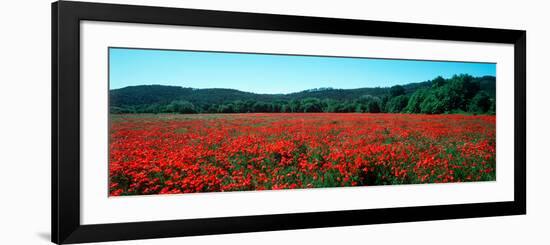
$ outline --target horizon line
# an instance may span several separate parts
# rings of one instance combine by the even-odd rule
[[[317,89],[334,90],[344,90],[365,89],[390,88],[394,86],[406,86],[411,84],[415,84],[429,82],[438,77],[442,77],[445,79],[449,79],[442,76],[438,76],[433,79],[419,82],[413,82],[402,84],[398,84],[390,86],[363,87],[347,88],[323,87],[318,87],[286,93],[261,93],[249,91],[242,90],[234,88],[225,87],[207,87],[203,88],[193,87],[187,87],[179,85],[152,84],[133,85],[117,88],[112,88],[114,89],[109,88],[109,91],[112,91],[131,87],[148,86],[159,86],[172,87],[194,89],[198,90],[201,89],[223,89],[234,90],[247,93],[259,94],[266,95],[285,95],[297,93],[304,92]],[[475,78],[490,77],[496,78],[496,76],[490,75],[484,75],[482,76],[471,76]],[[472,75],[465,73],[460,74],[455,74],[451,77],[458,75]]]

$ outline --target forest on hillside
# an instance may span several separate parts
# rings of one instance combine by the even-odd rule
[[[389,87],[347,89],[317,88],[289,94],[259,94],[230,89],[200,89],[158,85],[147,85],[127,87],[109,91],[110,113],[114,114],[129,113],[180,113],[184,114],[205,113],[285,113],[326,112],[389,113],[411,113],[434,114],[453,113],[494,114],[496,110],[496,79],[492,76],[474,77],[467,74],[460,74],[447,79],[440,77],[427,81]]]

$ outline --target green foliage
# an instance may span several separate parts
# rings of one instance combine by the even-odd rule
[[[471,104],[473,97],[481,91],[488,97],[484,99],[490,98],[488,93],[481,89],[480,80],[486,81],[489,77],[484,77],[480,79],[464,74],[456,75],[449,79],[437,78],[432,81],[432,87],[428,89],[420,89],[414,92],[405,110],[408,113],[422,113],[431,114],[471,112],[472,113],[486,113],[491,105],[487,106],[483,105],[482,109],[472,107]]]
[[[166,112],[178,113],[187,114],[197,113],[197,111],[192,103],[185,101],[175,100],[177,101],[172,101],[166,108]],[[157,112],[154,113],[158,113],[158,110]]]
[[[254,103],[253,107],[250,109],[255,112],[272,112],[272,110],[271,105],[265,102],[263,102],[259,101],[259,102]]]
[[[218,107],[218,113],[234,113],[235,111],[234,105],[232,104],[223,104]]]
[[[442,101],[438,99],[435,93],[430,91],[426,96],[424,100],[420,103],[420,111],[421,113],[430,114],[440,114],[445,112],[445,106]]]
[[[427,89],[420,89],[411,95],[406,107],[404,108],[404,112],[409,113],[421,113],[421,104],[426,98],[429,94],[429,90]]]
[[[322,105],[320,100],[316,98],[306,98],[301,101],[303,112],[322,112]]]
[[[432,80],[432,86],[435,88],[443,86],[445,83],[445,79],[443,77],[439,76],[437,77],[436,78]]]
[[[156,85],[134,86],[110,91],[110,113],[252,113],[259,112],[280,113],[328,112],[349,113],[353,112],[362,113],[377,113],[381,112],[396,113],[421,113],[430,114],[453,113],[481,113],[494,114],[496,110],[495,91],[495,77],[488,76],[478,77],[462,74],[446,79],[438,77],[430,81],[393,86],[388,88],[379,88],[337,89],[328,88],[312,89],[290,94],[256,94],[230,89],[198,89]]]
[[[357,101],[360,111],[355,110],[357,111],[355,112],[360,112],[377,113],[381,112],[382,102],[382,100],[378,97],[370,95],[362,95]]]
[[[386,109],[385,111],[389,113],[399,113],[403,111],[408,104],[409,99],[408,96],[404,95],[400,95],[395,97],[394,97],[389,100],[386,105]]]
[[[381,106],[380,102],[374,101],[369,101],[366,106],[366,110],[365,112],[373,113],[377,113],[381,112]]]
[[[486,92],[482,91],[480,91],[473,97],[469,105],[469,109],[468,111],[475,113],[487,113],[491,108],[494,105],[489,96]]]
[[[395,97],[400,96],[405,94],[405,88],[403,86],[399,85],[396,85],[391,87],[389,92],[391,97]]]

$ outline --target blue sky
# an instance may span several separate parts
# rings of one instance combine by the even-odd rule
[[[449,62],[356,58],[257,54],[183,51],[115,48],[110,48],[109,65],[110,72],[109,76],[110,90],[128,86],[156,84],[198,88],[228,88],[257,93],[291,93],[313,88],[328,87],[336,88],[385,87],[429,80],[438,76],[449,77],[455,74],[466,73],[475,76],[491,75],[496,77],[496,64],[483,63]]]

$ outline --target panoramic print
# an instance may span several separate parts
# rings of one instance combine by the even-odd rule
[[[118,48],[109,48],[109,196],[116,196],[318,188],[486,181],[496,181],[496,63],[486,63],[292,55]]]

